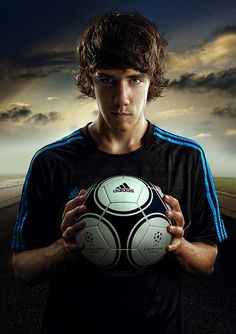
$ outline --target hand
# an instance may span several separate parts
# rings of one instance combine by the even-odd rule
[[[62,217],[62,223],[61,228],[63,235],[62,233],[62,238],[64,241],[66,250],[70,253],[75,253],[80,250],[84,247],[84,246],[85,245],[76,243],[75,236],[78,231],[82,230],[85,226],[85,222],[82,220],[78,222],[77,221],[77,220],[82,214],[86,212],[87,209],[85,205],[83,204],[85,199],[86,191],[87,190],[82,189],[77,197],[68,202],[65,207]]]
[[[169,226],[167,227],[167,231],[173,235],[173,238],[171,244],[166,247],[166,251],[170,252],[173,251],[177,252],[180,248],[184,239],[184,227],[185,223],[183,215],[180,206],[179,201],[175,198],[169,195],[164,195],[163,200],[168,204],[171,206],[171,210],[166,211],[165,216],[174,221],[176,225],[174,226]]]

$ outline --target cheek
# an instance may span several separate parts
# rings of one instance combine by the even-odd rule
[[[107,94],[106,94],[103,89],[101,92],[101,89],[97,88],[94,89],[95,97],[97,105],[101,107],[105,105],[108,100]]]
[[[142,105],[142,106],[146,104],[147,100],[148,90],[148,88],[146,88],[144,89],[140,90],[136,92],[135,97],[135,101],[138,103],[136,104]]]

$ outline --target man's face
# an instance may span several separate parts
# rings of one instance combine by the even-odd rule
[[[148,76],[133,69],[127,69],[123,70],[119,69],[99,69],[95,74],[93,82],[94,82],[94,91],[99,110],[99,114],[100,120],[105,122],[108,127],[114,131],[126,131],[132,128],[140,121],[144,118],[143,112],[146,104],[148,91],[150,83],[150,80]]]

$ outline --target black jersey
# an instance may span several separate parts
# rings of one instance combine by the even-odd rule
[[[160,187],[165,194],[169,194],[178,199],[185,219],[185,237],[190,241],[198,241],[210,244],[218,243],[226,238],[226,232],[220,215],[217,197],[211,173],[203,150],[196,142],[167,132],[149,123],[148,128],[142,140],[142,146],[135,151],[125,154],[111,154],[98,150],[94,141],[89,134],[87,126],[56,142],[41,149],[33,158],[26,177],[13,238],[13,250],[20,251],[49,245],[61,237],[61,218],[66,202],[78,195],[80,189],[87,188],[98,180],[117,175],[131,175],[150,181]],[[167,255],[158,265],[144,273],[131,277],[113,277],[97,270],[81,258],[66,269],[51,283],[43,324],[43,333],[107,333],[134,332],[138,333],[150,331],[157,333],[181,333],[181,295],[179,269],[171,255]]]

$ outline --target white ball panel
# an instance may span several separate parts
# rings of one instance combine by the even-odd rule
[[[99,189],[98,187],[97,194],[98,198],[100,202],[101,202],[103,207],[107,207],[108,206],[110,202],[105,189],[104,187],[100,187]],[[95,202],[100,208],[100,206],[97,202],[96,197],[94,197]]]
[[[138,199],[137,204],[142,207],[143,206],[146,204],[147,205],[149,205],[151,202],[153,198],[153,195],[145,185],[141,190],[140,195]]]
[[[112,187],[111,189],[107,189],[107,186],[106,188],[107,192],[109,197],[109,199],[111,203],[128,202],[133,203],[137,203],[138,197],[139,197],[139,193],[137,194],[136,190],[134,193],[123,190],[124,191],[120,190],[119,192]],[[115,191],[117,192],[112,192]]]
[[[112,210],[117,211],[116,213],[117,215],[121,215],[125,213],[125,215],[129,215],[128,212],[129,211],[137,210],[136,211],[136,212],[139,211],[139,208],[137,204],[135,203],[111,203],[108,208],[108,211]]]
[[[171,234],[166,231],[166,227],[155,227],[151,226],[138,247],[138,249],[142,254],[148,262],[150,264],[155,262],[164,255],[166,251],[165,248],[171,241],[172,237],[171,238]]]
[[[159,227],[168,227],[166,226],[170,225],[166,217],[167,216],[161,215],[163,214],[158,214],[158,216],[156,216],[152,217],[151,215],[147,216],[149,223],[150,226]]]
[[[96,214],[93,213],[92,216],[90,214],[86,214],[86,212],[84,215],[80,216],[80,220],[84,220],[87,225],[87,226],[92,227],[98,226],[100,218],[100,216]]]
[[[122,177],[113,178],[107,185],[106,183],[105,187],[106,191],[109,198],[110,202],[126,202],[126,201],[130,202],[137,203],[139,197],[144,184],[142,181],[135,178],[124,176]]]
[[[138,229],[134,235],[133,236],[133,232],[137,225],[140,224],[139,222],[134,226],[130,233],[127,241],[127,245],[129,245],[131,241],[131,247],[132,249],[137,248],[139,244],[140,244],[143,239],[149,228],[149,226],[148,222],[145,222],[144,220],[144,222]],[[132,238],[132,240],[129,239]]]
[[[109,246],[104,239],[101,233],[97,227],[85,227],[85,228],[76,234],[76,239],[77,243],[81,242],[84,243],[85,247],[82,251],[83,255],[93,262],[95,263],[100,261],[108,251],[109,250]]]
[[[101,234],[106,241],[110,248],[115,249],[116,247],[120,247],[120,242],[119,237],[116,230],[115,229],[106,219],[106,224],[103,222],[104,218],[99,224],[98,229],[100,230]],[[118,241],[118,245],[117,246],[116,241]],[[115,240],[114,236],[116,236],[116,238],[117,239]],[[109,225],[109,229],[108,227]]]

